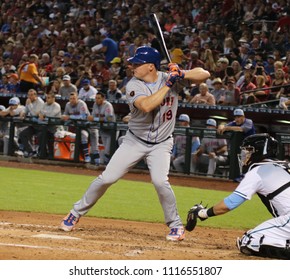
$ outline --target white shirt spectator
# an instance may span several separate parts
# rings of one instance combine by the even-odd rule
[[[89,99],[94,100],[98,91],[97,89],[90,85],[90,80],[85,79],[82,83],[83,86],[81,88],[78,95],[79,99],[85,100]]]

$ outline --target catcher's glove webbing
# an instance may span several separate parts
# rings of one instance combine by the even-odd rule
[[[207,218],[202,218],[198,216],[198,212],[203,209],[206,209],[201,203],[199,204],[195,204],[189,211],[187,217],[187,223],[185,227],[187,231],[192,231],[195,227],[197,222],[197,218],[198,218],[202,221],[206,219]]]

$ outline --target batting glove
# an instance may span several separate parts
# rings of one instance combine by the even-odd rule
[[[174,63],[170,63],[168,64],[169,72],[173,72],[177,71],[180,77],[180,79],[183,79],[185,75],[185,72],[179,68],[178,64]]]
[[[181,79],[178,72],[176,71],[172,72],[169,72],[168,79],[167,77],[166,83],[166,87],[167,85],[170,89],[177,81],[181,80]]]

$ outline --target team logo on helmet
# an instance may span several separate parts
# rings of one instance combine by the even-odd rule
[[[132,98],[135,94],[135,92],[133,91],[132,92],[131,90],[130,95]]]

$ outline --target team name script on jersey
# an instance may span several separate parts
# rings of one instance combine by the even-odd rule
[[[160,105],[161,107],[164,106],[169,107],[169,109],[164,112],[162,116],[162,121],[164,122],[172,119],[173,115],[172,110],[170,109],[174,101],[175,96],[169,96],[165,97],[163,101]]]

